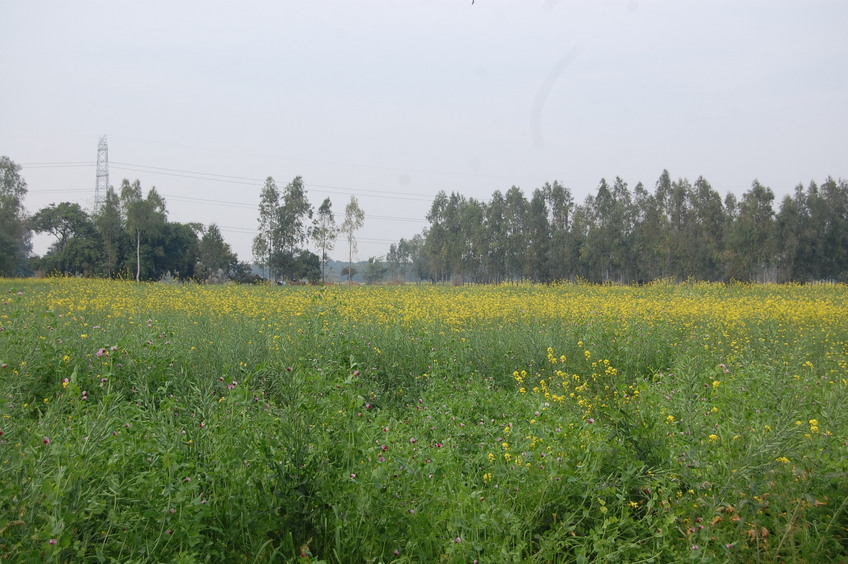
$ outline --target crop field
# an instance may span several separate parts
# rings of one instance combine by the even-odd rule
[[[848,560],[848,287],[841,285],[652,284],[647,286],[535,285],[478,286],[266,287],[154,284],[76,279],[0,280],[0,561],[61,562],[684,562],[824,562]]]

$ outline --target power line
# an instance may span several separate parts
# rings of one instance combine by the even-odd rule
[[[192,175],[198,175],[228,179],[225,181],[232,181],[236,180],[243,181],[247,181],[251,184],[255,182],[259,182],[264,183],[268,178],[256,178],[240,176],[227,175],[186,170],[128,163],[124,163],[112,161],[111,164],[140,169],[153,169],[151,171],[130,169],[139,172],[145,172],[166,171],[170,173],[176,173]],[[307,186],[348,190],[355,190],[359,192],[395,193],[383,190],[356,188],[340,186],[334,186],[304,183]],[[434,198],[433,194],[413,193],[408,193],[407,196],[416,196],[428,198]]]
[[[141,165],[129,163],[122,163],[113,161],[112,164],[158,170],[172,172],[197,175],[210,176],[230,179],[251,181],[252,182],[264,182],[265,179],[220,174],[214,173],[210,173],[169,168],[152,166],[153,165]]]
[[[28,189],[27,192],[30,193],[69,193],[88,192],[92,191],[89,189],[70,189],[52,188],[50,189]]]
[[[89,166],[94,166],[95,162],[79,161],[70,161],[68,162],[53,162],[31,163],[21,163],[20,166],[27,168],[65,168]]]
[[[229,207],[239,207],[253,209],[256,207],[255,205],[236,202],[209,199],[192,197],[180,196],[171,195],[162,193],[162,196],[168,200],[184,202],[198,202]],[[426,223],[426,219],[393,216],[377,215],[371,215],[366,212],[366,219],[390,221]],[[334,219],[339,219],[342,214],[333,214]]]
[[[255,186],[259,182],[264,182],[264,180],[222,175],[217,175],[210,173],[191,173],[191,171],[179,171],[179,169],[146,170],[150,168],[160,168],[143,165],[128,165],[124,163],[111,163],[113,169],[124,170],[134,172],[139,172],[206,181],[210,181],[233,184]],[[430,202],[434,196],[419,194],[399,195],[395,192],[371,189],[304,183],[305,187],[310,189],[319,188],[331,193],[352,194],[365,197],[395,199]],[[193,174],[204,174],[209,177],[197,176]],[[164,172],[168,170],[178,172]]]

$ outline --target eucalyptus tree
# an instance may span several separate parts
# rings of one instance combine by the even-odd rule
[[[534,282],[545,282],[550,279],[549,262],[551,239],[551,227],[548,218],[549,214],[544,189],[535,189],[529,203],[526,228],[527,242],[527,258],[525,272]]]
[[[460,270],[464,278],[469,278],[477,283],[488,277],[485,266],[484,258],[486,254],[487,243],[484,225],[485,209],[485,204],[473,198],[464,201],[459,216],[461,245]]]
[[[652,242],[656,249],[658,277],[668,277],[674,275],[673,270],[674,254],[676,244],[670,223],[669,211],[672,188],[672,181],[668,170],[663,170],[655,185],[652,200],[654,210],[653,219],[656,223],[655,233],[659,236]]]
[[[590,220],[587,240],[585,248],[585,256],[590,273],[589,279],[598,282],[611,280],[613,266],[612,259],[614,231],[616,227],[612,221],[614,202],[613,197],[606,179],[602,178],[599,183],[596,193],[587,197],[584,204]]]
[[[634,280],[636,268],[633,258],[633,241],[636,213],[628,185],[621,177],[616,177],[611,188],[610,193],[612,199],[608,229],[610,233],[611,253],[611,260],[614,271],[614,278],[621,282],[630,282]]]
[[[310,231],[308,220],[312,218],[313,210],[311,205],[307,198],[302,177],[297,176],[283,189],[279,206],[276,211],[276,222],[271,236],[275,243],[273,249],[270,253],[269,260],[276,271],[291,279],[296,278],[297,260],[303,244],[309,239]]]
[[[506,203],[501,191],[496,189],[485,209],[484,218],[484,231],[487,244],[483,260],[488,276],[488,281],[496,283],[501,282],[506,277],[506,240],[508,232],[505,214]]]
[[[548,220],[550,231],[550,238],[547,264],[549,277],[553,280],[562,280],[568,277],[574,265],[574,259],[569,252],[568,242],[571,218],[574,206],[573,197],[569,189],[561,185],[557,180],[551,184],[546,182],[542,189],[547,205],[549,215]]]
[[[449,238],[447,219],[448,197],[444,191],[438,191],[425,218],[430,222],[425,243],[425,251],[431,280],[438,281],[444,281],[449,274],[450,270],[447,253]]]
[[[668,253],[668,260],[666,276],[671,276],[681,280],[691,273],[687,271],[687,264],[685,258],[687,253],[686,246],[687,225],[691,211],[691,195],[692,187],[690,182],[683,177],[671,183],[671,189],[668,193],[665,202],[666,215],[667,219],[666,227],[665,248]]]
[[[326,262],[328,257],[327,253],[333,250],[334,246],[339,230],[336,225],[330,198],[328,196],[322,203],[318,210],[316,219],[312,229],[312,238],[320,252],[321,270],[321,277],[322,283],[326,283]]]
[[[348,244],[349,257],[348,276],[348,283],[352,285],[353,267],[353,257],[357,250],[357,242],[355,236],[356,231],[362,228],[364,224],[365,214],[361,208],[356,197],[352,195],[350,200],[345,209],[345,218],[339,231],[345,234]]]
[[[806,261],[813,248],[812,242],[809,237],[811,224],[810,211],[807,205],[807,198],[803,184],[798,184],[792,195],[787,195],[783,198],[775,220],[775,247],[777,251],[775,258],[780,269],[779,276],[779,281],[805,281],[809,279],[810,273],[806,268]]]
[[[120,198],[112,186],[109,186],[104,196],[103,202],[93,219],[100,238],[103,252],[100,264],[100,273],[111,277],[117,274],[125,252],[128,246],[127,234],[124,228]]]
[[[820,194],[825,203],[826,214],[822,220],[817,219],[816,224],[820,232],[819,236],[822,241],[823,248],[820,278],[844,280],[848,279],[848,183],[844,180],[837,181],[829,176],[820,188]]]
[[[7,156],[0,156],[0,275],[10,276],[23,272],[24,264],[31,248],[30,241],[30,232],[25,211],[23,205],[23,200],[27,192],[27,184],[20,174],[21,167],[15,163]]]
[[[428,234],[428,229],[424,228],[421,233],[414,235],[411,239],[407,240],[405,254],[408,258],[410,268],[415,277],[416,283],[428,277],[429,267],[425,251],[426,241]]]
[[[135,267],[136,279],[137,283],[141,277],[141,247],[142,239],[154,238],[162,230],[167,222],[166,218],[167,214],[164,200],[152,186],[145,199],[143,196],[140,181],[136,180],[131,184],[126,178],[122,182],[120,197],[125,225],[125,229],[134,240],[136,249],[136,262]]]
[[[469,244],[466,230],[468,226],[463,223],[463,213],[467,203],[464,197],[456,192],[452,192],[443,211],[443,223],[445,230],[441,253],[445,261],[446,269],[446,275],[455,283],[461,283],[464,279],[464,257]]]
[[[772,205],[774,194],[770,188],[764,186],[755,179],[751,188],[743,196],[738,208],[738,215],[728,236],[729,263],[730,277],[740,280],[754,280],[767,281],[773,277],[771,272],[774,228],[774,213]]]
[[[684,240],[686,274],[702,280],[719,280],[722,276],[721,256],[724,242],[725,211],[720,196],[702,175],[695,182],[693,188],[689,194],[690,212],[686,222]]]
[[[275,243],[276,229],[278,217],[278,209],[280,205],[280,194],[273,177],[268,176],[260,193],[258,227],[258,234],[253,238],[252,250],[255,262],[267,272],[268,278],[273,279],[274,275],[271,271],[270,259],[276,247]]]
[[[519,187],[513,185],[506,193],[504,197],[504,224],[506,231],[504,240],[505,246],[504,258],[506,275],[513,280],[520,280],[526,276],[525,267],[527,263],[527,217],[528,203],[523,193]]]

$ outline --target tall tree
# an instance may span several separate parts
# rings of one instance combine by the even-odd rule
[[[484,261],[489,281],[499,283],[506,277],[506,243],[508,232],[506,212],[506,203],[501,191],[496,189],[485,209],[484,219],[485,233],[485,239],[488,247],[484,253]]]
[[[121,205],[120,198],[111,185],[107,190],[102,204],[94,218],[94,222],[99,234],[103,251],[101,263],[101,273],[110,277],[114,276],[117,272],[126,248],[126,233],[124,229],[124,221],[121,214]]]
[[[353,265],[353,257],[357,250],[357,242],[355,236],[355,232],[362,228],[364,224],[365,213],[360,207],[356,197],[352,195],[350,200],[345,209],[345,218],[340,229],[341,233],[344,233],[348,242],[349,252],[348,283],[352,285]]]
[[[569,189],[562,185],[556,180],[553,184],[545,183],[542,189],[547,202],[547,207],[549,211],[550,241],[548,261],[549,276],[554,280],[563,280],[569,276],[573,267],[574,258],[568,254],[568,242],[571,218],[574,206],[573,197]]]
[[[460,259],[460,267],[463,277],[470,278],[477,283],[489,277],[485,267],[486,248],[487,244],[484,222],[485,214],[485,204],[476,199],[472,198],[465,201],[460,213],[461,238],[464,242]]]
[[[280,205],[280,194],[273,177],[269,176],[266,180],[260,195],[258,225],[258,232],[253,241],[252,249],[255,262],[266,270],[269,279],[275,279],[274,275],[271,271],[270,259],[275,249],[275,236],[277,229],[278,209]]]
[[[136,282],[140,281],[141,275],[141,239],[155,237],[166,224],[166,212],[164,199],[159,195],[154,186],[149,190],[146,198],[142,198],[142,188],[139,180],[135,180],[132,184],[125,178],[122,183],[121,194],[121,201],[124,212],[126,230],[134,240],[136,249]]]
[[[728,247],[730,251],[730,277],[740,280],[752,280],[767,281],[773,278],[771,270],[773,253],[774,215],[772,204],[774,197],[772,190],[755,180],[750,190],[744,194],[738,208],[738,215],[728,236]]]
[[[719,280],[722,276],[722,272],[720,258],[724,243],[725,213],[720,195],[714,190],[706,179],[701,176],[695,182],[690,195],[690,212],[686,222],[685,233],[686,263],[686,275],[703,280]]]
[[[686,262],[687,250],[686,246],[687,242],[686,238],[687,224],[690,223],[692,186],[688,179],[681,178],[672,183],[672,189],[667,202],[667,207],[669,223],[668,244],[671,254],[671,271],[675,277],[682,279],[689,275]]]
[[[426,218],[430,224],[426,241],[425,251],[429,268],[431,280],[444,281],[449,274],[450,268],[448,261],[447,252],[450,240],[450,236],[447,226],[447,210],[449,202],[447,194],[443,191],[439,191],[435,197]]]
[[[312,238],[320,252],[321,268],[321,277],[322,283],[326,283],[326,262],[328,257],[327,253],[333,250],[338,231],[333,213],[331,200],[328,196],[322,203],[318,210],[317,216],[312,231]]]
[[[828,212],[824,221],[817,224],[822,232],[818,235],[823,242],[823,263],[821,267],[821,278],[833,280],[844,280],[848,274],[848,183],[844,180],[837,181],[829,176],[819,189]]]
[[[776,258],[780,269],[779,281],[803,281],[808,280],[809,274],[805,268],[806,254],[812,250],[807,237],[810,230],[810,217],[803,185],[799,184],[796,188],[793,195],[786,195],[782,201],[775,223],[775,233],[777,254]]]
[[[535,189],[529,203],[527,225],[528,273],[534,282],[549,281],[549,251],[551,235],[551,231],[548,218],[549,214],[544,189]]]
[[[519,280],[525,277],[525,265],[527,261],[527,237],[526,226],[528,203],[523,193],[519,187],[513,185],[506,193],[504,197],[504,217],[506,230],[504,239],[505,247],[505,262],[506,276],[514,280]]]
[[[585,204],[590,220],[588,238],[586,248],[586,257],[590,272],[590,280],[599,282],[611,280],[616,266],[613,262],[613,250],[617,227],[613,220],[615,202],[607,181],[602,177],[595,195],[587,197]]]
[[[0,275],[12,276],[22,272],[26,258],[30,250],[30,233],[23,204],[23,199],[27,192],[27,186],[25,181],[20,175],[20,167],[9,158],[5,156],[0,156]]]
[[[289,279],[295,279],[295,266],[300,248],[309,238],[309,228],[307,222],[312,216],[312,207],[307,198],[302,178],[298,176],[284,188],[281,197],[281,204],[277,209],[277,218],[274,233],[275,248],[270,254],[270,260],[277,272]]]

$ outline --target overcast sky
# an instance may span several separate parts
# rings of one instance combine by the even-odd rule
[[[755,178],[773,189],[779,199],[800,183],[848,176],[848,2],[842,0],[564,1],[550,0],[374,0],[117,2],[0,0],[0,153],[19,163],[30,190],[25,203],[31,213],[54,201],[93,205],[98,140],[108,135],[111,185],[118,187],[122,178],[140,179],[145,190],[153,185],[166,198],[170,221],[216,223],[242,260],[250,260],[260,188],[268,175],[281,187],[301,175],[315,209],[329,195],[339,222],[352,193],[367,214],[361,231],[359,259],[385,254],[390,243],[420,232],[433,197],[440,189],[488,201],[493,191],[518,186],[528,195],[547,181],[560,180],[581,203],[605,177],[653,187],[664,168],[675,178],[704,176],[720,194],[745,192]],[[35,251],[43,253],[49,240],[38,239]],[[341,242],[332,256],[347,259]]]

